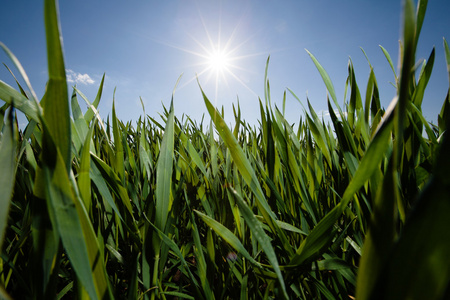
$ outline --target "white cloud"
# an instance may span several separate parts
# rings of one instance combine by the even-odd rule
[[[66,72],[67,82],[71,83],[88,85],[93,84],[96,82],[87,74],[83,74],[75,72],[74,71],[70,69],[66,69]]]

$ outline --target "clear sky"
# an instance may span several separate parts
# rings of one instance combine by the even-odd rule
[[[142,97],[147,114],[154,117],[163,112],[162,103],[169,107],[172,91],[179,76],[183,75],[174,97],[175,113],[180,119],[183,113],[199,122],[206,111],[195,76],[198,74],[199,81],[207,95],[218,107],[224,106],[227,123],[233,122],[232,102],[236,104],[238,98],[244,119],[254,125],[259,118],[258,96],[264,100],[264,72],[267,58],[270,54],[269,75],[272,102],[281,108],[284,90],[291,88],[305,105],[307,95],[316,112],[326,114],[327,106],[325,85],[305,49],[313,53],[328,72],[335,87],[339,103],[343,103],[348,61],[352,59],[363,98],[370,68],[360,48],[364,49],[374,67],[380,91],[382,104],[386,108],[395,94],[393,74],[379,46],[386,48],[397,65],[402,2],[390,0],[371,1],[365,0],[319,1],[293,0],[278,1],[270,0],[203,0],[130,1],[80,0],[76,1],[60,1],[59,6],[67,74],[71,86],[75,84],[93,102],[102,74],[106,73],[105,87],[100,106],[100,114],[104,118],[111,114],[113,92],[116,87],[115,99],[117,114],[122,121],[135,121],[143,113],[140,101]],[[43,1],[30,0],[17,1],[1,0],[1,15],[0,40],[9,47],[22,63],[38,96],[42,97],[47,79],[47,64],[43,12]],[[433,47],[436,46],[436,59],[423,104],[423,112],[426,119],[435,123],[449,86],[443,47],[443,37],[450,41],[450,0],[432,0],[429,4],[419,43],[416,60],[428,57]],[[290,123],[297,123],[302,113],[302,106],[287,92],[286,117]],[[228,58],[221,72],[211,67],[209,54],[228,53]],[[0,79],[14,86],[12,78],[4,66],[0,70]],[[13,66],[2,51],[0,61]]]

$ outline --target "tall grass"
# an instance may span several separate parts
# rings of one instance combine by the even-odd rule
[[[272,106],[266,68],[264,99],[259,101],[261,117],[257,125],[248,124],[242,117],[239,105],[234,108],[234,129],[225,125],[223,112],[216,109],[202,91],[203,99],[211,119],[209,124],[175,116],[173,102],[162,110],[162,123],[142,115],[135,125],[117,119],[114,104],[111,117],[102,120],[97,111],[103,88],[103,78],[96,99],[91,103],[75,86],[69,101],[55,1],[45,0],[45,18],[49,64],[49,82],[43,99],[37,99],[24,70],[13,54],[1,44],[27,86],[15,89],[0,80],[0,98],[5,102],[1,108],[0,171],[0,297],[51,299],[56,298],[117,299],[279,299],[284,298],[323,299],[441,299],[449,297],[450,263],[448,256],[450,249],[450,182],[446,173],[450,167],[448,134],[450,95],[445,98],[437,125],[427,123],[421,112],[424,93],[433,68],[435,52],[416,71],[415,52],[428,1],[419,1],[416,12],[412,1],[405,1],[400,71],[396,77],[397,96],[386,111],[381,107],[377,82],[371,63],[365,96],[359,90],[353,65],[349,62],[346,86],[349,101],[340,107],[330,77],[314,55],[308,52],[323,79],[329,95],[328,104],[331,120],[329,124],[320,119],[307,100],[303,116],[294,128],[277,107]],[[29,121],[23,132],[17,126],[16,110],[23,112]],[[450,50],[444,39],[446,58],[450,64]],[[79,99],[89,106],[84,114],[80,108]],[[387,51],[382,48],[389,65],[394,65]]]

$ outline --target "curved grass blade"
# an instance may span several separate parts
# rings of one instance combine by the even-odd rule
[[[89,176],[102,196],[111,207],[113,210],[119,217],[123,222],[124,220],[120,212],[115,203],[111,193],[108,188],[106,181],[109,177],[103,177],[102,174],[97,167],[96,163],[91,161],[90,171],[89,169],[90,174]],[[114,189],[115,185],[111,185],[113,186],[112,188]]]
[[[97,108],[99,104],[101,98],[103,87],[105,76],[105,72],[102,77],[101,83],[100,83],[98,91],[96,97],[86,113],[85,113],[84,117],[87,123],[90,123],[94,117],[97,112],[95,111]]]
[[[3,249],[2,246],[6,228],[8,224],[8,214],[14,186],[15,177],[16,154],[15,156],[17,141],[17,129],[14,120],[14,109],[10,108],[5,126],[4,126],[0,140],[0,190],[2,191],[0,194],[0,249]]]
[[[0,80],[0,99],[11,105],[14,104],[15,108],[23,112],[26,116],[35,121],[40,123],[40,116],[42,115],[40,106],[35,102],[29,100],[23,95],[19,92],[7,84]]]
[[[422,26],[424,20],[428,2],[428,0],[419,0],[418,4],[417,5],[416,18],[415,37],[414,51],[416,50],[421,30]]]
[[[395,70],[394,65],[390,56],[390,55],[386,49],[380,45],[379,47],[380,47],[388,62],[393,72],[396,84],[397,86],[398,84],[398,78]]]
[[[91,298],[96,299],[112,298],[111,292],[109,286],[104,263],[95,234],[84,207],[76,196],[73,186],[65,169],[65,164],[59,150],[56,149],[56,159],[55,164],[52,168],[45,163],[43,167],[44,182],[45,186],[44,188],[48,207],[51,212],[53,226],[58,232],[71,263],[79,279]],[[45,138],[43,143],[52,143],[51,139]],[[49,134],[44,126],[44,137]],[[50,144],[44,148],[53,148]],[[50,161],[47,157],[46,161]]]
[[[159,156],[156,168],[156,203],[155,222],[155,226],[164,232],[169,212],[171,192],[171,187],[173,168],[174,140],[174,117],[173,102],[172,100],[170,111],[166,125],[162,142],[161,144]]]
[[[447,68],[449,84],[450,84],[450,50],[447,42],[445,38],[443,40],[445,55]]]
[[[0,46],[11,60],[16,67],[20,74],[23,79],[24,79],[25,83],[31,94],[33,103],[36,104],[38,99],[32,87],[28,77],[23,67],[20,62],[14,54],[1,42],[0,41]]]
[[[418,200],[406,222],[401,235],[394,247],[383,271],[383,275],[378,282],[371,299],[443,299],[450,282],[450,260],[448,254],[450,250],[450,227],[448,219],[450,212],[450,181],[448,175],[448,171],[450,167],[450,160],[448,156],[450,149],[450,139],[448,134],[444,134],[444,136],[435,165],[434,176],[420,195]]]
[[[414,91],[411,102],[415,103],[413,104],[419,108],[420,108],[423,100],[425,89],[430,78],[433,67],[435,55],[435,48],[433,48],[433,49],[424,68],[421,73],[419,79],[418,83]]]
[[[90,144],[92,137],[93,132],[96,124],[95,121],[89,130],[86,135],[81,155],[80,169],[78,173],[78,180],[77,182],[79,191],[84,204],[87,211],[90,211],[91,203],[91,190],[90,167]],[[84,122],[84,118],[82,121]]]
[[[3,63],[4,67],[5,66],[9,72],[13,77],[17,85],[18,86],[21,93],[23,95],[28,98],[29,98],[19,82],[14,74],[11,70],[7,65]]]
[[[132,214],[132,209],[127,191],[121,183],[121,181],[113,169],[109,166],[102,160],[91,152],[91,155],[96,166],[98,171],[100,171],[105,182],[109,184],[113,191],[115,191],[122,201],[122,203],[128,211],[131,216]],[[95,181],[95,179],[93,176],[94,183],[98,184],[99,182]],[[93,171],[91,166],[91,173],[97,173]]]
[[[394,241],[394,210],[396,202],[394,181],[393,176],[392,163],[390,163],[387,171],[383,179],[383,182],[378,191],[373,210],[369,231],[365,238],[361,260],[359,265],[356,289],[356,297],[361,300],[368,299],[375,291],[377,279],[384,276],[383,269],[388,258]]]
[[[196,210],[193,211],[212,229],[224,240],[239,253],[243,255],[247,260],[258,268],[262,268],[261,264],[254,259],[248,252],[237,237],[227,228],[215,220],[200,212]]]
[[[194,248],[194,254],[196,258],[198,266],[197,267],[197,274],[200,279],[201,285],[206,299],[215,299],[210,282],[210,279],[208,275],[208,266],[206,263],[205,254],[204,256],[203,246],[200,237],[200,232],[196,223],[194,216],[193,211],[191,210],[189,197],[187,195],[186,190],[184,190],[185,197],[189,214],[191,224],[191,228],[195,247]]]
[[[323,80],[330,95],[334,102],[337,107],[341,107],[338,104],[336,95],[334,87],[330,78],[328,74],[315,57],[309,51],[305,49],[313,61],[319,71],[320,74]]]
[[[378,168],[381,160],[385,158],[386,152],[389,146],[389,140],[393,124],[392,113],[388,115],[375,135],[359,165],[352,179],[346,189],[340,203],[331,210],[317,225],[310,233],[306,239],[302,243],[288,265],[296,266],[301,264],[312,257],[317,257],[331,241],[330,234],[335,223],[342,214],[351,200],[353,199],[355,193],[359,190]]]
[[[173,296],[174,299],[184,299],[193,300],[197,299],[193,297],[184,293],[180,292],[167,291],[165,292],[161,292],[162,296],[163,295]]]
[[[189,275],[190,278],[199,295],[201,295],[201,293],[198,289],[199,284],[195,277],[192,273],[182,253],[177,244],[154,225],[147,219],[147,220],[151,227],[155,230],[162,241],[178,256],[181,262],[181,264],[185,269]]]
[[[283,294],[286,299],[289,299],[283,277],[280,270],[279,264],[277,259],[276,254],[272,246],[269,238],[262,228],[261,224],[239,194],[233,188],[228,188],[236,200],[237,203],[243,217],[250,229],[252,233],[254,238],[257,240],[268,259],[278,278]]]
[[[243,178],[254,194],[256,198],[256,203],[267,223],[271,229],[280,239],[286,251],[292,253],[291,247],[284,232],[280,229],[276,223],[277,218],[272,210],[271,210],[256,176],[255,172],[236,139],[217,110],[213,106],[200,87],[205,104],[219,134],[221,136],[230,152],[234,162]]]
[[[46,92],[41,102],[44,112],[44,118],[48,129],[56,146],[59,150],[61,154],[65,164],[67,172],[69,173],[71,156],[71,128],[69,110],[67,84],[64,63],[58,16],[58,12],[56,6],[56,1],[52,0],[46,0],[45,3],[44,13],[46,34],[49,79]]]
[[[76,93],[76,91],[74,88],[71,98],[71,105],[74,124],[75,129],[74,132],[78,134],[80,140],[83,141],[85,140],[89,130],[88,126],[84,118],[80,107],[78,101]],[[77,149],[78,151],[81,149]]]
[[[449,88],[447,94],[447,96],[441,108],[441,110],[438,116],[438,124],[440,133],[444,132],[446,129],[450,127],[449,121],[450,119],[450,86]],[[450,50],[447,42],[444,37],[443,42],[446,60],[448,76],[449,84],[450,85]]]
[[[122,132],[119,128],[119,122],[116,116],[114,100],[113,99],[112,112],[112,116],[114,143],[114,151],[115,149],[114,156],[115,160],[114,161],[114,169],[116,173],[122,181],[123,185],[125,182],[125,178],[124,155],[124,151],[122,143]]]
[[[90,102],[84,94],[75,87],[72,88],[82,97],[82,98],[85,102],[89,108],[84,117],[87,123],[87,124],[91,122],[93,117],[96,117],[98,124],[100,124],[101,127],[104,133],[104,139],[105,137],[109,143],[109,136],[110,136],[107,132],[104,124],[99,113],[94,105],[90,103]],[[92,111],[93,115],[94,114],[92,118],[89,119],[89,121],[86,117],[89,111]]]

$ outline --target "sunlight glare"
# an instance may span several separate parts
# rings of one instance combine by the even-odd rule
[[[246,55],[239,55],[240,50],[244,49],[244,45],[252,38],[251,36],[236,44],[234,44],[241,21],[239,21],[236,25],[227,39],[222,39],[221,24],[219,19],[219,28],[216,39],[213,39],[203,18],[199,11],[199,16],[205,35],[205,39],[198,38],[190,33],[196,31],[191,29],[191,32],[185,32],[198,47],[198,49],[172,45],[167,43],[162,43],[168,46],[196,56],[199,59],[189,67],[196,67],[195,75],[190,78],[177,88],[178,90],[186,86],[196,79],[205,78],[201,82],[204,88],[208,83],[213,85],[215,90],[215,95],[214,99],[217,100],[219,93],[219,88],[224,87],[230,89],[235,89],[234,82],[239,84],[256,96],[257,95],[238,74],[240,72],[255,73],[241,65],[243,64],[238,62],[249,58],[267,54],[264,52],[251,53]]]
[[[208,63],[209,67],[210,68],[214,71],[219,72],[223,72],[229,65],[229,59],[228,54],[224,52],[219,50],[215,51],[209,55],[208,59]]]

